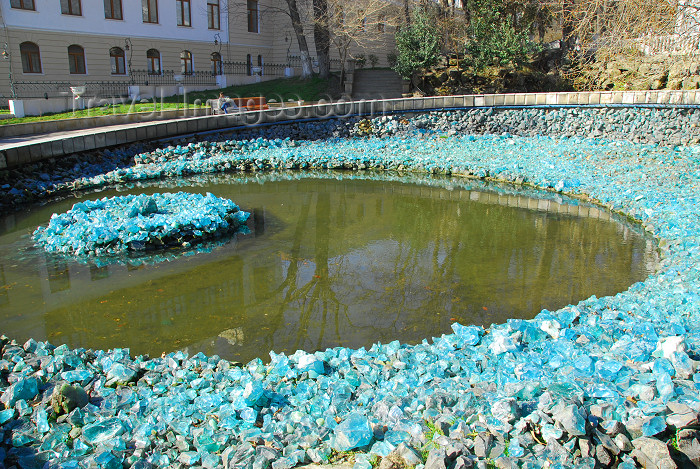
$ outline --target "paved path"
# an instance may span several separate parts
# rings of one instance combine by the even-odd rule
[[[175,119],[128,123],[97,127],[89,129],[83,129],[62,131],[38,134],[9,137],[0,138],[0,151],[5,149],[28,145],[36,144],[78,136],[93,135],[102,133],[115,132],[119,130],[134,129],[151,125],[155,123],[170,123],[179,121],[188,118],[177,118]]]

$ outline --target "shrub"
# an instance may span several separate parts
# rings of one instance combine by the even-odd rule
[[[511,63],[518,65],[525,63],[531,54],[537,50],[537,46],[530,41],[526,29],[517,31],[501,12],[488,9],[483,9],[474,13],[468,28],[468,38],[465,45],[465,63],[476,71],[480,71],[487,67],[492,66],[500,67]]]
[[[411,24],[400,29],[396,34],[396,44],[398,52],[396,65],[392,68],[404,78],[410,78],[415,71],[428,68],[437,63],[440,50],[440,43],[438,33],[430,16],[425,10],[415,10]]]
[[[371,53],[368,57],[369,63],[370,63],[370,67],[374,68],[375,67],[379,61],[378,57],[376,55],[372,54]]]

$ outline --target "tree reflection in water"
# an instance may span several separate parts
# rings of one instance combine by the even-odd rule
[[[383,181],[303,180],[260,184],[212,184],[201,190],[232,199],[253,214],[250,222],[253,233],[208,253],[133,270],[126,266],[92,267],[71,263],[61,270],[61,290],[56,290],[54,269],[41,255],[14,268],[0,264],[6,283],[42,285],[43,303],[37,306],[35,290],[14,287],[0,304],[0,319],[21,310],[38,319],[51,342],[95,348],[130,346],[133,352],[154,354],[184,348],[244,361],[256,357],[266,358],[268,350],[292,352],[298,349],[315,350],[339,345],[357,347],[398,339],[408,343],[449,332],[451,322],[486,325],[516,317],[532,317],[543,308],[554,309],[591,296],[613,294],[646,277],[654,267],[656,256],[653,244],[628,225],[611,219],[603,210],[484,191],[439,188]],[[37,324],[7,332],[20,339],[29,331],[37,338]],[[6,234],[0,241],[0,251],[11,245]]]

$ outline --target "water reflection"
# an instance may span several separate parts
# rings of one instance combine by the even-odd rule
[[[339,345],[355,347],[397,339],[413,342],[449,331],[450,322],[487,325],[514,317],[532,317],[543,308],[554,309],[590,296],[613,294],[646,277],[656,263],[654,245],[631,226],[612,219],[606,211],[571,201],[540,200],[530,196],[477,190],[451,189],[381,181],[325,180],[280,181],[246,185],[217,183],[215,178],[204,190],[231,199],[253,214],[249,221],[252,235],[238,236],[214,251],[155,265],[113,265],[101,267],[72,263],[37,254],[0,267],[0,316],[8,334],[21,339],[31,336],[73,346],[100,348],[127,346],[135,353],[155,354],[182,348],[244,361],[257,356],[265,358],[268,351],[316,350]],[[28,239],[20,235],[34,227],[30,225],[0,237],[0,252],[6,260]],[[59,208],[46,207],[43,220]]]

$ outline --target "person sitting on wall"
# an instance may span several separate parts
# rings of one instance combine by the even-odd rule
[[[219,97],[219,106],[222,111],[226,114],[228,113],[227,111],[228,107],[232,107],[234,109],[238,108],[237,107],[235,103],[229,100],[229,98],[224,96],[223,92],[220,92]]]

